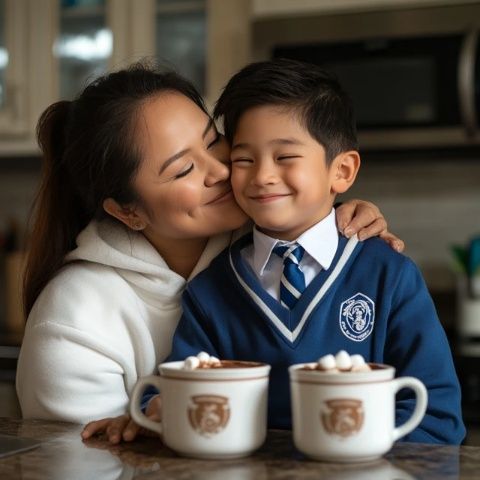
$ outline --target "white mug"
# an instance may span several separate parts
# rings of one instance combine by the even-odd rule
[[[232,367],[188,370],[183,369],[184,361],[163,363],[159,367],[160,376],[152,376],[140,378],[134,388],[130,404],[130,413],[136,423],[160,434],[164,443],[180,455],[201,458],[236,458],[248,455],[261,446],[265,442],[267,427],[267,397],[270,366],[265,364],[250,362],[231,362]],[[162,394],[161,422],[156,422],[149,419],[142,413],[139,406],[145,386],[154,385]]]
[[[374,364],[372,371],[329,373],[311,369],[315,364],[298,364],[289,367],[291,394],[293,433],[295,446],[304,454],[318,460],[341,462],[354,462],[369,461],[380,457],[390,449],[395,441],[412,431],[421,421],[425,413],[428,399],[426,388],[418,379],[411,377],[394,378],[395,369],[391,366]],[[395,429],[395,395],[401,388],[410,388],[415,392],[416,398],[415,408],[410,418],[403,424]]]

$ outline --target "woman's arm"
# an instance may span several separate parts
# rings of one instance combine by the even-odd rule
[[[377,206],[370,202],[356,199],[352,199],[344,202],[336,208],[337,228],[348,238],[358,233],[359,240],[364,240],[370,237],[378,236],[388,243],[393,249],[399,252],[403,251],[405,246],[403,241],[390,232],[388,230],[387,222]]]
[[[116,416],[125,413],[128,405],[128,391],[133,385],[139,373],[138,364],[144,365],[148,358],[148,345],[135,349],[134,339],[141,338],[143,322],[128,322],[135,313],[139,316],[137,304],[122,300],[129,297],[128,291],[120,288],[125,283],[108,269],[87,268],[80,264],[72,264],[59,273],[43,290],[29,316],[17,367],[17,391],[23,416],[27,418],[37,418],[84,423],[97,418]],[[130,312],[125,308],[131,303]]]
[[[95,418],[116,415],[126,411],[128,398],[124,382],[123,367],[106,350],[99,340],[69,326],[57,324],[53,322],[44,322],[27,329],[23,343],[17,369],[17,392],[22,412],[23,418],[37,418],[66,421],[77,423],[84,423]]]

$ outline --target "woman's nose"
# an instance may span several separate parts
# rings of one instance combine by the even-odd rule
[[[207,169],[205,177],[205,186],[212,186],[218,182],[222,182],[228,180],[230,176],[230,165],[226,163],[220,161],[213,156],[208,158],[207,163]]]

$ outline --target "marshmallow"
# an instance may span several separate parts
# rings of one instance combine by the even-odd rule
[[[329,354],[322,357],[318,360],[318,366],[320,370],[329,370],[334,369],[336,368],[336,364],[335,357],[331,354]]]
[[[356,354],[350,357],[351,359],[352,367],[358,367],[364,365],[365,365],[365,361],[362,355]]]
[[[366,363],[362,356],[358,354],[351,356],[352,367],[351,370],[353,372],[360,372],[369,371],[371,370],[370,366]]]
[[[348,353],[346,351],[342,350],[337,353],[335,357],[336,363],[337,368],[341,370],[350,370],[352,366],[352,362],[350,357]]]
[[[199,367],[200,363],[200,360],[195,356],[189,356],[184,362],[184,369],[187,370],[193,370]]]
[[[184,370],[194,370],[200,368],[207,368],[211,366],[220,365],[221,361],[216,357],[212,356],[205,352],[200,352],[195,356],[189,356],[184,362]]]
[[[197,357],[201,364],[202,363],[209,363],[210,359],[210,355],[207,353],[202,351],[197,354]]]
[[[210,355],[209,361],[210,365],[219,365],[221,363],[219,359],[217,357],[211,356]]]
[[[322,357],[317,361],[316,367],[311,368],[329,373],[335,373],[352,371],[353,372],[361,372],[370,371],[371,367],[367,364],[361,355],[357,354],[350,356],[346,351],[342,350],[335,355],[329,354]]]

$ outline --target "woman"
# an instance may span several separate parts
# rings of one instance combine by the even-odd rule
[[[92,419],[119,415],[125,412],[129,394],[138,377],[153,373],[157,365],[169,353],[171,337],[180,316],[179,298],[186,283],[231,241],[231,231],[242,226],[247,219],[233,199],[229,182],[229,149],[206,111],[201,98],[190,83],[173,73],[162,73],[137,65],[93,81],[74,102],[61,101],[51,106],[43,113],[38,126],[38,137],[45,161],[45,170],[36,208],[36,215],[25,281],[25,306],[28,320],[18,364],[17,391],[24,416],[84,423]],[[350,224],[351,231],[370,224],[361,234],[382,233],[389,242],[400,242],[386,231],[385,221],[372,204],[359,204],[363,208]],[[359,205],[353,202],[344,206],[338,224],[344,228]]]

